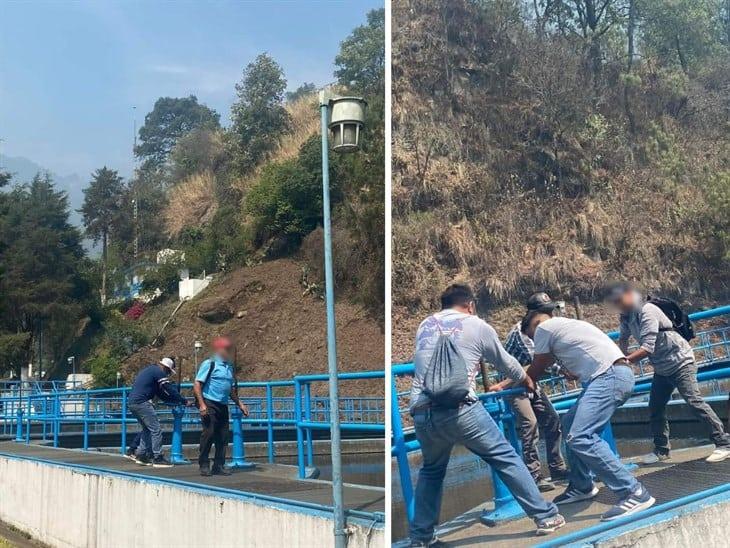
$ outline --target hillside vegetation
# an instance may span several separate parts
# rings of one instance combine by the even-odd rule
[[[393,231],[393,276],[395,324],[434,306],[442,288],[456,279],[473,284],[485,311],[522,301],[530,292],[543,288],[565,298],[576,295],[590,303],[608,279],[628,278],[651,290],[673,295],[690,304],[727,299],[730,251],[730,3],[711,0],[547,0],[527,3],[516,0],[400,0],[393,4]]]

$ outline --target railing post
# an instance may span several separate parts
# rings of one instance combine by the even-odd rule
[[[120,452],[123,456],[126,452],[127,448],[127,400],[126,388],[122,386],[121,395],[122,399],[121,404],[121,443]]]
[[[409,523],[413,521],[415,511],[414,500],[414,495],[407,451],[405,445],[405,438],[403,430],[399,407],[397,388],[394,375],[391,375],[391,411],[392,433],[393,439],[392,444],[395,451],[400,479],[402,493]]]
[[[173,422],[173,428],[170,453],[170,459],[173,464],[190,464],[190,460],[185,458],[183,450],[183,432],[182,434],[183,419],[185,412],[185,406],[176,406],[172,408]]]
[[[26,444],[30,444],[30,440],[32,423],[32,397],[29,393],[28,398],[26,416],[25,436],[25,440]]]
[[[16,433],[15,442],[24,442],[23,425],[23,414],[22,401],[19,400],[18,405],[16,412]]]
[[[57,448],[59,444],[60,417],[61,411],[60,397],[58,393],[56,393],[54,399],[53,429],[53,446]]]
[[[304,394],[305,420],[310,423],[312,419],[311,400],[311,385],[308,381],[304,386]],[[313,465],[313,443],[312,430],[308,428],[305,430],[306,434],[307,460],[307,466],[312,467]]]
[[[89,433],[89,427],[90,405],[90,395],[87,389],[85,396],[84,424],[83,427],[83,447],[84,451],[88,451]]]
[[[296,426],[297,442],[297,451],[298,475],[300,479],[305,479],[306,475],[306,471],[304,451],[303,445],[304,441],[303,430],[301,424],[302,420],[301,407],[301,386],[299,381],[295,377],[295,385],[294,406]]]
[[[273,401],[272,386],[267,383],[266,388],[266,398],[267,420],[267,429],[268,451],[268,462],[273,464],[275,460],[275,452],[273,430]]]
[[[232,423],[232,427],[233,438],[231,459],[228,463],[228,466],[232,468],[252,468],[256,465],[252,462],[246,462],[245,458],[243,432],[242,421],[243,413],[236,405],[231,413]]]
[[[484,510],[480,516],[480,522],[491,527],[507,521],[521,518],[525,515],[523,510],[507,487],[493,468],[490,466],[494,493],[494,510],[490,511]],[[498,402],[496,399],[484,404],[486,409],[498,424],[502,432],[506,431],[506,435],[511,444],[519,454],[521,450],[515,427],[513,414],[508,403],[501,397]]]

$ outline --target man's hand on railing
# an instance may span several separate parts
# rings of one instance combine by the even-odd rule
[[[523,379],[523,383],[527,390],[532,393],[536,392],[536,385],[533,379],[528,375],[526,375],[524,381]]]
[[[249,411],[248,406],[241,401],[239,401],[239,407],[245,418],[249,416]]]

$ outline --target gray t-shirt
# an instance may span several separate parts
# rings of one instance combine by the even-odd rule
[[[679,368],[692,363],[694,359],[694,353],[688,342],[678,333],[672,330],[672,322],[656,305],[649,303],[640,303],[634,310],[627,314],[621,315],[619,345],[623,351],[627,353],[629,339],[632,335],[639,345],[649,353],[648,358],[656,373],[660,375],[670,375],[676,372]]]
[[[494,329],[480,318],[451,309],[446,309],[428,317],[420,325],[416,335],[415,370],[411,391],[411,409],[425,405],[429,400],[422,392],[423,380],[440,333],[448,334],[452,337],[461,355],[467,364],[472,398],[476,396],[476,378],[480,369],[479,364],[481,359],[495,366],[500,373],[518,382],[522,381],[526,375],[523,369],[514,357],[508,354],[502,346]]]
[[[620,349],[605,333],[595,326],[587,322],[570,318],[556,317],[545,321],[537,327],[534,338],[535,348],[535,354],[552,354],[561,365],[582,382],[587,382],[609,369],[618,360],[625,356]]]

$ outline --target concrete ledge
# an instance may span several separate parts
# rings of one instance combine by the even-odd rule
[[[730,516],[730,492],[725,492],[636,522],[632,524],[567,545],[571,547],[590,546],[605,548],[633,547],[650,548],[684,548],[689,546],[720,547],[728,546],[728,516]]]
[[[254,498],[126,474],[0,454],[0,519],[31,535],[42,542],[58,548],[112,548],[130,546],[150,548],[174,546],[186,547],[215,546],[221,547],[332,546],[332,523],[329,513],[323,509]],[[352,532],[348,546],[358,548],[384,545],[383,524],[350,517],[348,524]]]

